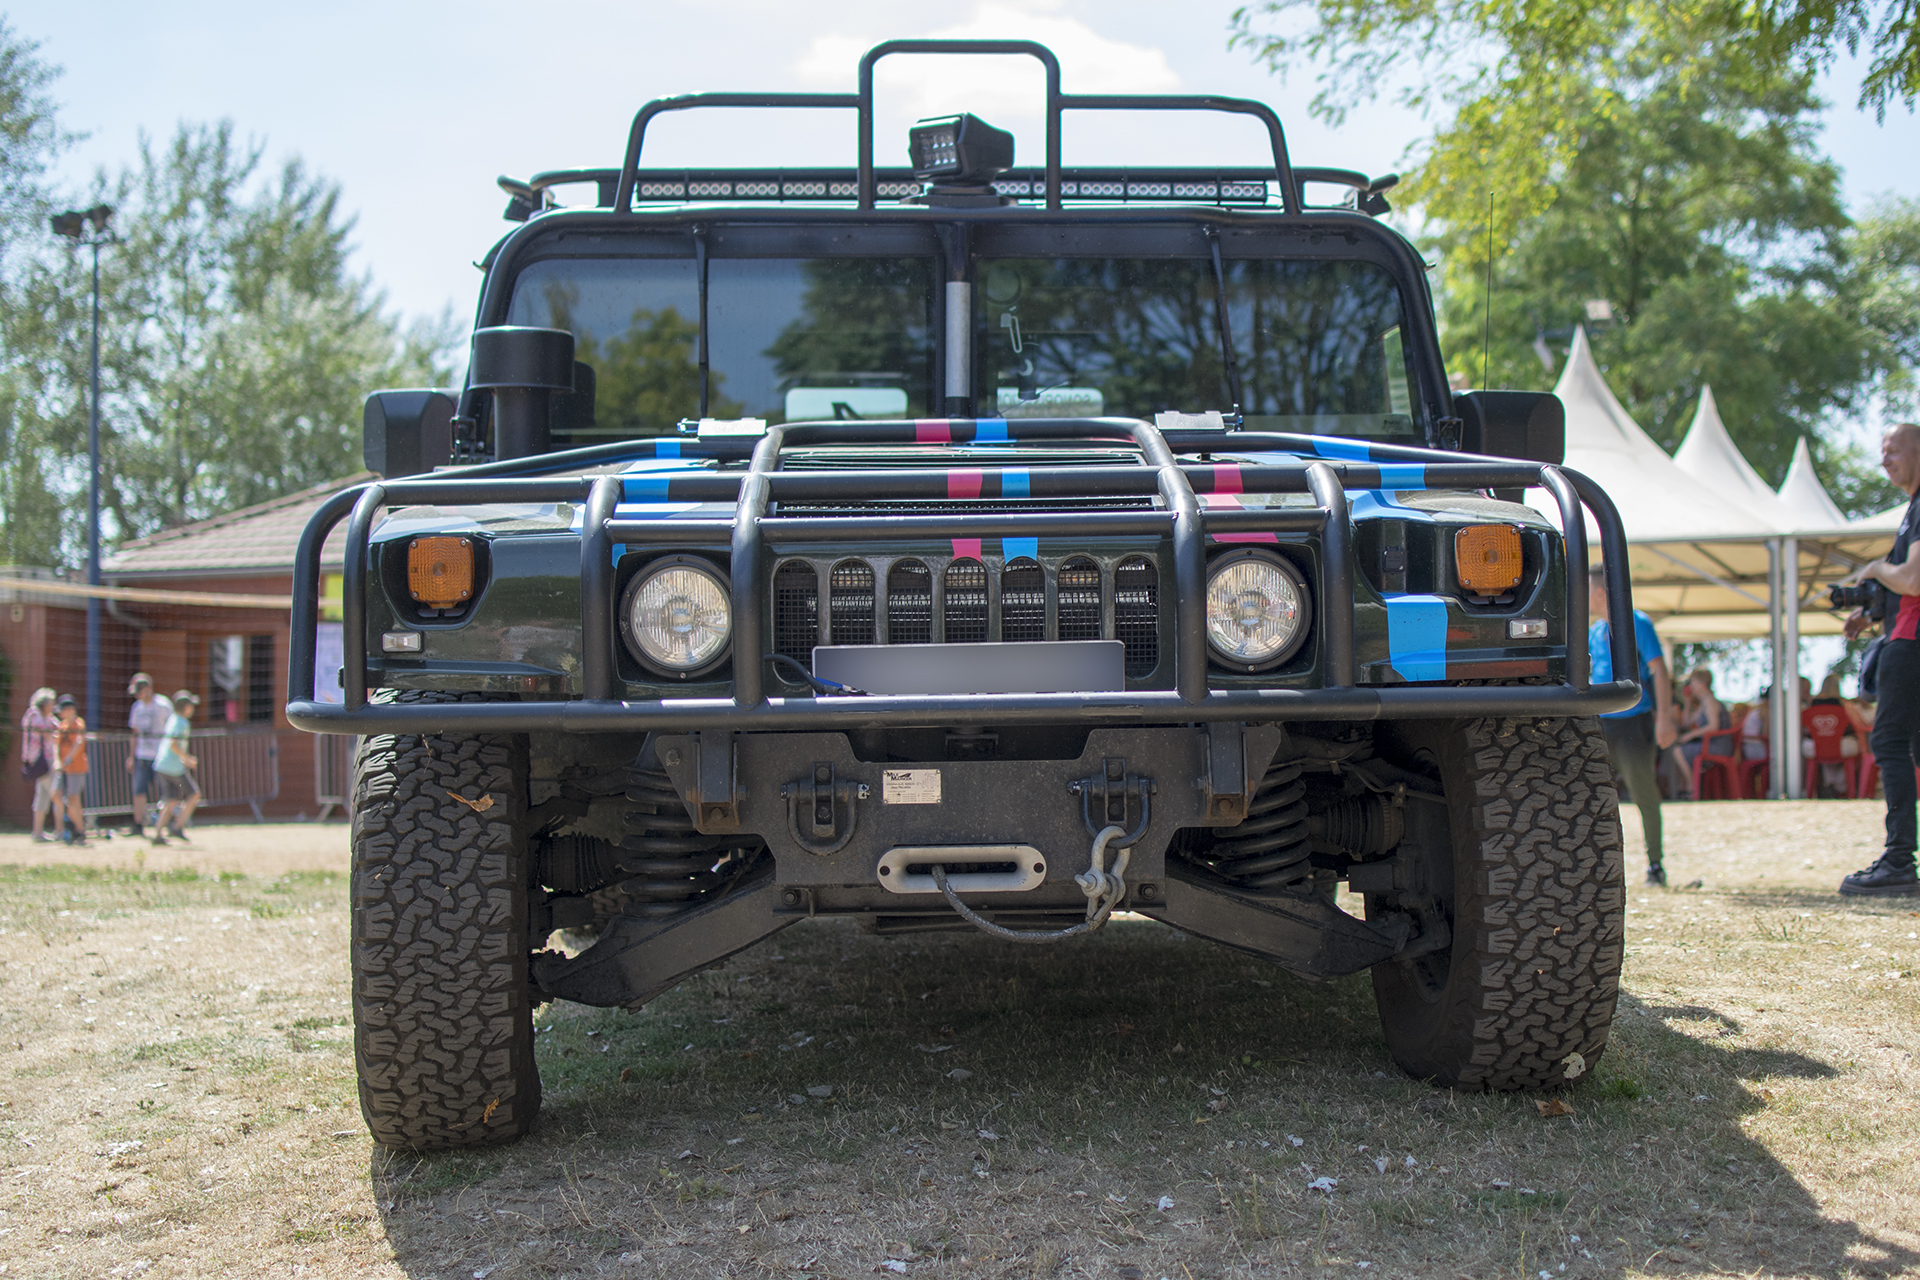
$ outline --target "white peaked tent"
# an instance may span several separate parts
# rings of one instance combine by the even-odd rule
[[[1577,331],[1556,391],[1566,409],[1567,465],[1598,480],[1619,509],[1629,545],[1629,567],[1636,607],[1649,614],[1666,640],[1771,639],[1775,674],[1798,670],[1799,634],[1839,634],[1843,621],[1827,609],[1826,587],[1886,550],[1892,532],[1876,519],[1856,525],[1807,518],[1808,513],[1769,489],[1732,443],[1708,392],[1704,392],[1680,459],[1669,457],[1633,420],[1607,386],[1583,330]],[[1771,740],[1798,740],[1782,728],[1799,723],[1798,682],[1774,679]],[[1797,751],[1773,753],[1773,795],[1798,795],[1801,761]],[[1528,502],[1557,520],[1558,512],[1544,491],[1529,491]],[[1590,523],[1590,555],[1600,554]]]
[[[1776,531],[1792,530],[1801,524],[1797,511],[1790,509],[1750,464],[1733,441],[1720,416],[1709,385],[1701,390],[1696,414],[1673,459],[1677,467],[1712,492],[1735,501],[1750,514],[1761,517]],[[1845,521],[1835,509],[1831,518],[1822,516],[1811,523],[1827,527],[1837,527]]]
[[[1767,515],[1745,509],[1737,495],[1727,495],[1690,475],[1637,425],[1609,388],[1593,356],[1584,328],[1576,329],[1569,356],[1555,389],[1566,411],[1567,465],[1587,474],[1604,488],[1620,511],[1630,542],[1659,542],[1716,539],[1730,535],[1763,538],[1778,533],[1778,527]],[[1530,502],[1554,518],[1559,513],[1543,490],[1530,495]]]
[[[1781,503],[1793,514],[1797,527],[1806,528],[1826,527],[1838,529],[1850,522],[1833,502],[1813,469],[1809,449],[1805,439],[1797,440],[1790,467],[1777,495]]]

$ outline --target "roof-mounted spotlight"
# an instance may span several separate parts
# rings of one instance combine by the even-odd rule
[[[974,115],[964,114],[917,121],[909,130],[910,160],[915,177],[928,184],[928,192],[918,199],[931,205],[1002,204],[1010,202],[992,189],[993,180],[1013,166],[1014,138],[1009,132],[993,127]]]

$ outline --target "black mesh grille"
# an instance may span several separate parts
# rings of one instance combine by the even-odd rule
[[[818,576],[813,566],[805,561],[788,561],[777,571],[774,581],[774,651],[793,658],[811,669],[812,651],[818,641]]]
[[[988,637],[987,570],[979,560],[965,558],[951,561],[945,571],[945,640],[949,643],[984,642]]]
[[[1141,678],[1151,674],[1158,664],[1158,578],[1156,565],[1142,557],[1134,557],[1120,563],[1115,569],[1115,638],[1123,643],[1125,651],[1125,672],[1128,677]]]
[[[918,560],[900,560],[890,567],[887,579],[888,642],[896,644],[928,643],[932,642],[932,577],[928,566]]]
[[[875,642],[874,575],[872,567],[864,562],[849,560],[834,565],[830,572],[830,643],[867,645]]]
[[[1046,636],[1045,577],[1042,567],[1031,558],[1021,557],[1006,564],[1001,577],[1002,639],[1011,642],[1044,641]]]
[[[1089,559],[1075,558],[1063,563],[1058,573],[1058,637],[1062,640],[1084,640],[1101,638],[1101,575],[1098,566]]]
[[[1121,641],[1128,680],[1150,679],[1161,668],[1159,570],[1154,557],[1134,554],[1107,569],[1089,555],[1074,555],[1052,571],[1030,555],[1013,558],[995,575],[981,558],[880,561],[851,557],[834,562],[787,559],[773,576],[773,650],[810,666],[817,644],[927,644],[939,633],[950,643],[1078,641],[1112,638]],[[940,601],[941,627],[936,627],[936,597]],[[1111,621],[1106,613],[1111,589]]]

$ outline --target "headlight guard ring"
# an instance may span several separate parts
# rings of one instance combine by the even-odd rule
[[[1236,563],[1252,560],[1273,566],[1293,584],[1300,601],[1300,619],[1293,636],[1273,655],[1260,661],[1250,663],[1222,653],[1214,645],[1210,635],[1207,644],[1208,659],[1217,666],[1242,674],[1251,674],[1270,670],[1287,662],[1296,655],[1313,632],[1314,616],[1312,593],[1305,574],[1289,559],[1267,548],[1242,546],[1213,557],[1207,565],[1206,590],[1210,593],[1215,578],[1220,571]]]
[[[683,669],[670,667],[649,657],[633,632],[632,609],[635,596],[650,581],[664,571],[674,568],[684,568],[706,575],[714,581],[725,598],[731,599],[730,577],[723,569],[703,557],[681,554],[671,554],[651,560],[635,572],[622,593],[617,612],[617,624],[628,653],[649,673],[663,678],[685,680],[709,675],[730,663],[733,637],[733,620],[729,603],[727,640],[713,657],[699,666]]]

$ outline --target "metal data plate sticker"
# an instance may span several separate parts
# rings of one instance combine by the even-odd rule
[[[883,803],[889,805],[936,805],[941,803],[941,771],[937,769],[915,769],[903,770],[889,769],[883,771]]]

